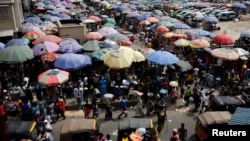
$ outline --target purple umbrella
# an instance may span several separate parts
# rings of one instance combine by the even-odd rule
[[[57,22],[55,21],[60,20],[60,18],[56,16],[49,16],[47,17],[46,17],[44,21],[47,22]]]
[[[187,35],[187,39],[190,40],[200,39],[200,37],[198,33],[194,31],[190,30],[189,31],[185,31],[187,32],[183,33]]]
[[[139,13],[135,11],[131,12],[130,11],[127,15],[128,18],[132,18],[140,16],[139,15]]]
[[[63,19],[71,19],[71,17],[69,15],[65,14],[56,14],[55,16],[60,18]]]
[[[11,39],[11,40],[7,42],[6,47],[13,46],[27,46],[27,44],[24,39],[20,38],[16,39]]]
[[[70,38],[66,38],[62,40],[59,45],[60,47],[58,50],[58,52],[65,53],[75,53],[83,50],[83,47],[74,39]]]
[[[119,33],[118,31],[113,28],[109,27],[103,27],[96,32],[98,32],[104,36],[105,37],[112,34]]]
[[[25,19],[24,22],[29,23],[35,24],[39,24],[43,22],[42,21],[40,18],[36,17],[29,17]]]
[[[32,49],[35,56],[38,56],[43,55],[47,53],[55,52],[59,49],[59,45],[53,42],[46,41],[35,45]]]
[[[5,44],[1,42],[0,43],[0,51],[4,49],[5,48]]]

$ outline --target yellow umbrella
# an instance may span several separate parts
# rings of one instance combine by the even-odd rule
[[[134,60],[132,61],[136,62],[140,62],[145,61],[145,57],[142,53],[138,51],[134,51]]]
[[[120,49],[132,52],[133,54],[134,50],[132,48],[124,46],[120,46],[120,48],[118,49]]]
[[[172,38],[173,37],[175,33],[171,32],[167,32],[161,35],[164,37],[167,38]]]
[[[130,67],[133,62],[134,58],[134,52],[129,51],[125,49],[117,49],[119,50],[114,50],[106,53],[104,56],[104,64],[110,68],[115,69],[121,69]]]
[[[175,41],[174,44],[176,46],[182,47],[186,47],[190,45],[190,41],[189,41],[185,39],[179,39]]]

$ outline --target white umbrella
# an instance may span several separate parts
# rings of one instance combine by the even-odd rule
[[[173,87],[177,87],[178,86],[178,82],[176,81],[170,81],[170,84],[169,85]]]
[[[115,96],[114,95],[110,93],[107,93],[102,96],[107,99],[111,99]]]
[[[246,56],[250,53],[248,51],[242,48],[233,48],[232,50],[236,52],[239,56]]]
[[[180,60],[175,64],[180,67],[182,72],[189,70],[193,68],[191,64],[189,62],[182,60]]]

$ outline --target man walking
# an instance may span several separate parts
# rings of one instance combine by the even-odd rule
[[[128,116],[127,105],[127,101],[124,95],[123,98],[121,102],[122,106],[122,110],[123,110],[122,112],[118,117],[119,120],[124,113],[126,118]]]
[[[183,123],[181,123],[181,127],[179,129],[178,127],[179,140],[182,141],[187,141],[187,129],[185,128],[185,124]]]

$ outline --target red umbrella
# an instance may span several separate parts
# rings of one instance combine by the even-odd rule
[[[98,32],[89,32],[88,34],[87,32],[86,39],[89,40],[101,40],[103,37],[103,35]]]
[[[227,34],[219,34],[217,35],[213,38],[212,42],[218,45],[232,45],[234,42],[233,38]]]
[[[69,77],[69,72],[60,70],[58,69],[52,69],[48,70],[42,73],[38,76],[38,83],[44,86],[56,86],[62,84],[67,81],[68,81]]]
[[[155,17],[148,17],[146,20],[150,22],[152,24],[160,22],[158,21],[160,20]]]
[[[159,26],[156,28],[156,32],[162,34],[170,31],[169,30],[167,27],[163,26]]]
[[[101,22],[102,20],[102,19],[96,16],[89,16],[88,19],[94,20],[96,22]]]

